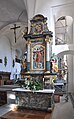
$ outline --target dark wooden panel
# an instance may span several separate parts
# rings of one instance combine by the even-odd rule
[[[7,103],[7,92],[5,91],[0,91],[0,106],[1,106]]]
[[[10,79],[10,74],[12,73],[8,72],[0,72],[0,85],[4,85],[8,79],[9,81]]]

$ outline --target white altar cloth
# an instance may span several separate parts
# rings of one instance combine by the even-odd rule
[[[33,92],[46,93],[54,93],[55,89],[49,89],[37,90],[31,90],[23,88],[14,88],[16,89],[12,89],[12,91],[17,92]]]

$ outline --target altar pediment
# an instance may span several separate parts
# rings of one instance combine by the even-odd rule
[[[52,33],[53,32],[49,31],[47,24],[47,17],[42,16],[44,15],[39,14],[35,16],[34,16],[32,20],[29,21],[31,22],[30,33],[25,35],[24,36],[24,37],[27,41],[27,38],[30,38],[34,39],[40,37],[38,38],[48,35],[51,37],[52,37]]]

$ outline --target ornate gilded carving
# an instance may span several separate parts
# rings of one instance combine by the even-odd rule
[[[50,44],[50,38],[46,38],[45,41],[45,42],[49,42]]]
[[[36,35],[41,34],[44,32],[48,32],[49,31],[47,25],[47,21],[46,23],[47,20],[48,19],[41,15],[36,15],[31,21],[31,25],[30,34]]]

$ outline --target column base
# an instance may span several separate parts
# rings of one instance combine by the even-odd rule
[[[31,72],[29,71],[25,72],[29,74]]]
[[[46,71],[45,73],[50,73],[50,71]]]

